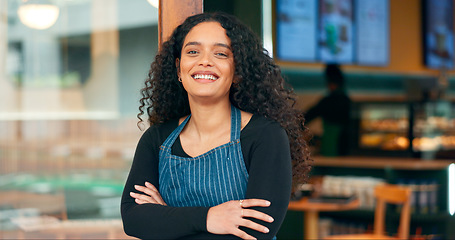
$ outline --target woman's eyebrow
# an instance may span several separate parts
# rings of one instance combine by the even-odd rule
[[[215,46],[219,46],[224,47],[230,50],[231,49],[229,45],[222,43],[216,43]]]
[[[219,46],[224,47],[230,50],[231,49],[230,46],[224,43],[215,43],[214,46]],[[185,44],[184,48],[185,47],[192,45],[202,45],[201,42],[198,42],[195,41],[191,42],[187,42],[189,43]]]
[[[184,47],[191,45],[201,45],[201,43],[199,42],[188,42],[187,45],[186,43]]]

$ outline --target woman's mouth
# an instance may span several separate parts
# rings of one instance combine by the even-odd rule
[[[204,79],[214,81],[218,79],[218,76],[211,74],[194,74],[196,75],[192,75],[192,78],[196,80],[199,80]]]

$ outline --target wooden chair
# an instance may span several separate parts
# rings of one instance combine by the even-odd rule
[[[374,194],[376,201],[374,220],[374,226],[373,233],[369,234],[357,234],[335,235],[328,236],[324,239],[409,239],[410,215],[410,201],[412,190],[409,188],[396,185],[387,184],[385,185],[379,185],[375,187]],[[389,236],[385,234],[385,221],[386,203],[401,205],[401,210],[398,230],[396,236]]]

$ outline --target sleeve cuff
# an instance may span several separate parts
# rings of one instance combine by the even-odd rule
[[[211,207],[197,207],[201,209],[197,211],[196,211],[193,217],[194,229],[198,230],[196,231],[207,232],[207,215],[210,208]]]

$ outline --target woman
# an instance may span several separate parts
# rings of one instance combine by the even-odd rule
[[[245,26],[231,16],[221,13],[204,13],[190,17],[181,25],[177,27],[168,41],[164,43],[152,64],[142,95],[139,118],[146,112],[151,127],[145,131],[138,144],[133,163],[123,194],[121,209],[125,232],[130,235],[142,238],[169,239],[230,239],[239,237],[245,239],[272,239],[276,234],[285,216],[291,191],[291,175],[295,183],[301,182],[309,170],[309,154],[305,140],[306,134],[301,114],[292,108],[294,102],[290,90],[284,88],[284,82],[279,69],[262,47],[257,37]]]

